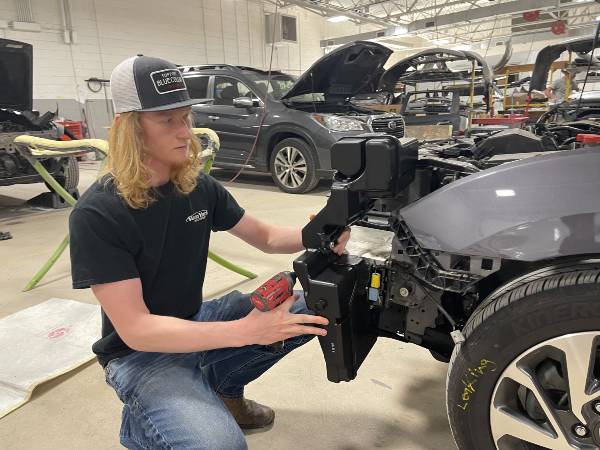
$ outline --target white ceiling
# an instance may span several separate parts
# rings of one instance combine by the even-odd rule
[[[267,0],[282,8],[293,5],[301,7],[326,17],[345,15],[356,24],[369,24],[388,31],[387,36],[414,36],[431,41],[435,40],[450,44],[470,44],[494,38],[505,38],[529,34],[543,30],[549,32],[552,24],[559,20],[565,21],[567,29],[565,37],[578,28],[589,28],[595,25],[594,19],[600,14],[600,4],[594,0],[474,0],[470,1],[458,0]],[[524,20],[523,13],[531,10],[540,10],[540,16],[533,22]],[[531,29],[534,22],[537,31]]]

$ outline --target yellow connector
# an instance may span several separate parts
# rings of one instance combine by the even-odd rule
[[[371,286],[372,288],[379,289],[381,286],[381,275],[378,273],[373,273],[371,277]]]

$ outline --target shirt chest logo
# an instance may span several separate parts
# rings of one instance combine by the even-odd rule
[[[195,212],[186,218],[186,222],[199,222],[205,220],[208,215],[208,211],[206,210],[201,210]]]

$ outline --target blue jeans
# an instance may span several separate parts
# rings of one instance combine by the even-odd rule
[[[190,449],[229,450],[248,449],[243,433],[219,397],[237,398],[243,395],[245,385],[257,378],[288,353],[310,340],[314,335],[303,335],[285,341],[283,348],[277,350],[269,346],[254,345],[238,348],[227,348],[191,353],[163,353],[137,352],[110,361],[105,370],[107,383],[114,388],[123,405],[120,444],[131,449]],[[248,296],[235,291],[219,299],[204,303],[192,321],[226,321],[239,319],[247,315],[253,307]],[[295,292],[301,296],[290,310],[294,313],[313,314],[307,308],[301,292]]]

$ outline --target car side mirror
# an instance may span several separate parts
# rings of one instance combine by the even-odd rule
[[[246,97],[239,97],[233,99],[233,103],[234,107],[241,108],[250,108],[254,106],[258,106],[253,99]]]

